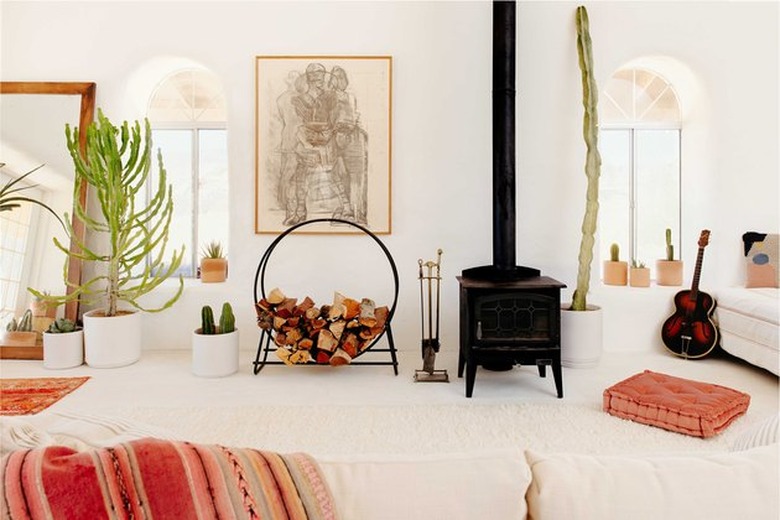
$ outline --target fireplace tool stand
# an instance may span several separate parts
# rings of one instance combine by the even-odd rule
[[[421,341],[423,365],[423,369],[415,371],[414,382],[449,382],[449,378],[446,370],[435,370],[435,359],[440,347],[439,333],[440,311],[440,284],[441,280],[440,271],[442,249],[437,249],[437,260],[424,262],[418,259],[420,288],[421,322],[422,341]],[[427,337],[426,334],[426,319],[427,321]],[[434,326],[434,313],[435,315],[435,329]]]

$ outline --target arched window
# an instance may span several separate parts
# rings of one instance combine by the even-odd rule
[[[174,214],[170,229],[169,242],[172,247],[186,246],[186,255],[180,271],[183,275],[192,277],[196,275],[201,250],[208,242],[219,241],[227,251],[229,234],[227,133],[226,126],[226,102],[219,79],[207,70],[187,69],[170,74],[158,84],[149,101],[147,115],[152,127],[154,147],[161,149],[169,183],[173,185],[174,199]]]
[[[599,147],[602,159],[599,223],[601,256],[608,259],[610,244],[617,243],[620,247],[622,260],[643,262],[649,265],[656,259],[665,257],[665,228],[672,228],[675,251],[679,252],[681,203],[680,193],[681,157],[681,114],[678,98],[671,84],[655,72],[640,68],[626,68],[616,71],[602,91],[599,107],[600,123]]]

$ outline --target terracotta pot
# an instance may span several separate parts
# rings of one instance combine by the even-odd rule
[[[213,334],[203,335],[200,328],[193,332],[192,339],[192,371],[194,375],[202,377],[223,377],[234,373],[238,370],[239,346],[239,335],[237,329],[230,333],[224,334]]]
[[[679,260],[656,260],[656,284],[663,286],[681,286],[683,281],[683,261]]]
[[[626,286],[627,282],[628,263],[625,261],[604,261],[603,266],[604,275],[603,282],[606,285]]]
[[[48,303],[43,301],[34,301],[30,303],[30,309],[34,317],[44,317],[53,319],[56,317],[57,305]]]
[[[646,268],[636,268],[632,267],[630,270],[630,286],[635,287],[649,287],[650,283],[650,269],[645,267]]]
[[[227,260],[223,258],[203,258],[201,261],[201,281],[205,283],[209,283],[224,282],[227,277]]]

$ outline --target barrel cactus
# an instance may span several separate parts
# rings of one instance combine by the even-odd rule
[[[233,332],[235,329],[235,317],[233,313],[232,307],[229,302],[225,302],[222,307],[220,319],[219,333],[225,334]]]

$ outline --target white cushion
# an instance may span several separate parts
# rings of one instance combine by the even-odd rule
[[[529,518],[538,520],[545,519],[653,520],[726,519],[777,520],[780,509],[780,484],[778,474],[778,443],[744,451],[692,456],[598,456],[563,454],[546,455],[528,450],[526,455],[534,476],[527,494]]]
[[[503,450],[462,454],[424,455],[414,456],[361,455],[334,458],[317,457],[324,476],[331,489],[341,520],[472,520],[480,518],[492,518],[504,520],[525,519],[527,511],[525,495],[531,479],[531,474],[521,450]]]

